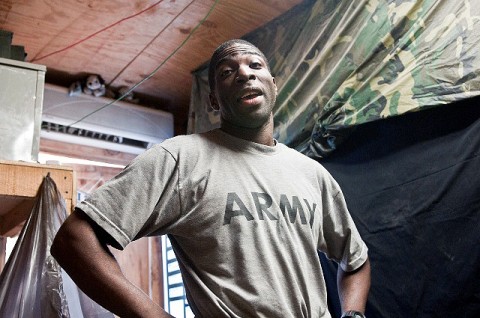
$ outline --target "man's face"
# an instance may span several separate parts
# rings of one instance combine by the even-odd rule
[[[275,103],[277,90],[275,80],[270,73],[266,62],[261,56],[256,48],[243,44],[238,43],[226,48],[222,53],[215,68],[215,86],[211,96],[212,104],[219,107],[221,114],[222,120],[239,127],[250,128],[258,128],[264,124],[269,120],[272,109]]]

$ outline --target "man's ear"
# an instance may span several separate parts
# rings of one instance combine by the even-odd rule
[[[275,95],[278,95],[278,89],[276,83],[275,77],[272,77],[273,83],[275,87]]]
[[[221,110],[220,109],[217,99],[212,91],[209,95],[210,104],[213,110],[217,111]]]

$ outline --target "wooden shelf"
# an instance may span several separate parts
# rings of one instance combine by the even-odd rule
[[[49,173],[66,202],[67,213],[71,212],[76,204],[76,190],[75,173],[73,168],[56,165],[47,165],[15,161],[8,161],[0,160],[0,236],[12,237],[18,234],[29,215],[33,207],[35,197],[42,182],[45,176]]]

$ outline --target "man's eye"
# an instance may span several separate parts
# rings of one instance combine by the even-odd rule
[[[226,69],[222,70],[220,74],[222,76],[220,77],[225,77],[231,74],[232,72],[232,70],[230,69]]]
[[[260,69],[262,67],[261,63],[257,62],[254,62],[250,64],[250,67],[254,69]]]

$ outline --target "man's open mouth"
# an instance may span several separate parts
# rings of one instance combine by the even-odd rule
[[[239,100],[246,100],[255,98],[264,94],[259,90],[253,89],[251,90],[246,91],[240,96]]]

